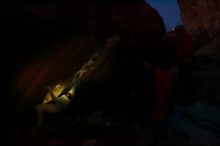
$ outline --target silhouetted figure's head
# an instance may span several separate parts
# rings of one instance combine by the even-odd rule
[[[175,29],[173,29],[176,35],[184,34],[185,33],[185,29],[184,25],[179,25],[175,27],[173,28]]]

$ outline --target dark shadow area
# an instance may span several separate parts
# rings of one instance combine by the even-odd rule
[[[0,31],[4,35],[2,47],[5,53],[1,53],[3,87],[1,96],[3,105],[2,124],[8,145],[34,145],[63,146],[67,145],[88,146],[133,146],[150,145],[155,146],[164,145],[177,146],[182,144],[187,145],[213,144],[217,146],[219,142],[219,95],[218,88],[219,50],[214,48],[219,48],[218,37],[207,42],[211,43],[204,45],[185,39],[181,43],[176,35],[178,28],[184,29],[184,26],[176,27],[175,31],[166,32],[163,20],[155,9],[143,1],[124,0],[107,2],[89,1],[68,2],[62,1],[24,1],[15,2],[10,1],[2,3],[2,12],[4,28]],[[44,88],[48,86],[53,86],[58,84],[65,85],[65,91],[73,86],[73,78],[96,52],[98,56],[91,70],[87,70],[76,87],[74,97],[66,108],[55,114],[45,112],[42,125],[37,125],[38,115],[34,107],[42,102],[47,92]],[[185,47],[183,53],[179,52],[179,47]],[[187,52],[188,47],[193,50]],[[189,62],[184,62],[187,57]],[[201,138],[201,142],[196,141]]]

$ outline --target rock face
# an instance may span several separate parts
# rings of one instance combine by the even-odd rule
[[[128,58],[135,54],[140,54],[151,47],[146,47],[148,43],[150,43],[160,38],[165,33],[165,29],[163,21],[157,11],[144,2],[144,0],[134,1],[128,1],[123,0],[119,1],[113,1],[108,3],[96,1],[73,2],[57,1],[23,1],[13,5],[9,5],[12,11],[4,12],[10,14],[10,18],[6,17],[7,26],[5,30],[6,32],[10,30],[10,37],[6,38],[10,45],[8,53],[11,54],[13,59],[10,62],[11,65],[17,64],[17,68],[10,68],[9,72],[13,76],[11,81],[14,86],[17,95],[23,98],[19,99],[24,105],[32,104],[38,102],[41,98],[41,91],[44,86],[58,83],[67,79],[73,75],[95,52],[103,50],[106,40],[116,34],[120,39],[119,46],[110,53],[105,55],[101,67],[95,72],[103,72],[103,67],[107,64],[113,65],[111,61],[118,57],[119,63],[116,62],[113,66],[118,65],[115,69],[116,74],[125,75],[127,70],[119,69],[120,65],[132,70],[129,66]],[[138,44],[145,43],[145,48],[141,45],[134,47],[135,42]],[[127,75],[124,80],[129,81],[129,75]],[[9,27],[12,25],[9,21],[14,23],[13,27]],[[12,55],[10,50],[12,48],[14,52]],[[106,69],[107,72],[111,69]],[[128,83],[122,83],[123,85]]]
[[[220,1],[218,0],[189,0],[191,1],[183,0],[178,0],[180,8],[182,20],[186,28],[186,31],[190,34],[194,37],[194,38],[203,36],[201,37],[207,36],[210,38],[211,38],[217,35],[220,35]]]
[[[71,2],[47,1],[33,1],[21,2],[15,5],[12,12],[5,12],[10,14],[12,18],[6,18],[8,22],[14,20],[14,25],[10,29],[10,31],[19,32],[24,32],[28,35],[34,33],[37,35],[43,35],[47,37],[52,38],[54,35],[57,36],[65,34],[75,34],[77,33],[89,35],[98,35],[102,38],[110,35],[114,33],[127,33],[123,35],[134,35],[138,33],[144,33],[159,34],[164,33],[163,27],[163,23],[161,18],[156,11],[144,2],[144,0],[141,0],[133,2],[132,0],[128,1],[120,0],[119,1],[107,2],[106,3],[97,1]],[[12,26],[12,23],[8,24]]]
[[[218,0],[178,0],[181,12],[181,16],[187,32],[194,38],[196,48],[194,56],[193,67],[193,74],[192,74],[194,82],[193,85],[195,87],[194,94],[196,96],[197,100],[201,101],[217,103],[219,102],[219,92],[217,89],[219,86],[219,80],[220,60],[219,61],[220,55],[220,1]]]

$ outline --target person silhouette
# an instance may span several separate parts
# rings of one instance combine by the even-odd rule
[[[194,103],[193,93],[192,80],[192,67],[193,51],[194,51],[192,39],[188,34],[186,34],[184,26],[181,25],[174,28],[174,31],[176,35],[175,37],[175,41],[177,46],[176,52],[177,67],[178,71],[178,75],[179,89],[180,92],[177,103],[183,106],[187,106],[190,105]]]

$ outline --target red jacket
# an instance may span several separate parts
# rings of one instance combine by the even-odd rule
[[[162,119],[166,117],[170,114],[170,110],[172,106],[173,89],[173,85],[172,78],[168,71],[158,68],[156,68],[154,72],[155,73],[156,85],[156,93],[155,104],[153,108],[153,118],[154,120],[158,120]]]

